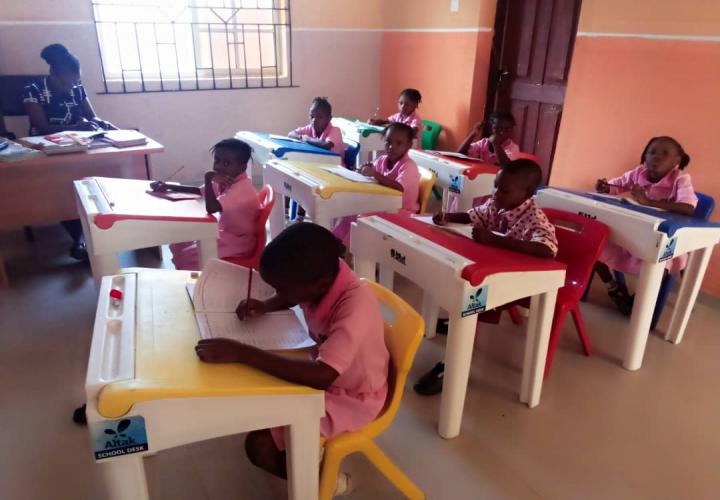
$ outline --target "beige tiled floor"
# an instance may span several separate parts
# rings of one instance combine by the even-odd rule
[[[690,322],[685,342],[675,347],[655,335],[650,337],[643,369],[632,374],[619,366],[628,321],[610,310],[600,290],[595,289],[583,311],[596,354],[589,359],[581,355],[572,328],[568,324],[550,377],[545,384],[541,406],[531,411],[516,400],[524,332],[508,323],[481,329],[475,352],[461,437],[445,442],[435,432],[439,397],[421,398],[408,389],[396,422],[380,440],[381,446],[432,499],[714,499],[720,496],[720,433],[717,428],[720,405],[716,381],[720,380],[720,311],[698,304]],[[28,245],[20,232],[0,233],[0,249],[8,264],[12,287],[0,291],[0,498],[9,500],[106,499],[98,467],[91,461],[86,430],[71,423],[70,414],[83,397],[83,385],[96,293],[87,268],[64,257],[64,235],[58,227],[37,228],[37,242]],[[259,499],[284,498],[284,484],[251,467],[242,453],[242,436],[232,436],[164,452],[145,460],[153,499]],[[401,496],[359,456],[346,462],[357,486],[351,499],[393,499]],[[444,337],[422,343],[412,374],[413,380],[442,356]],[[150,252],[141,252],[127,259],[125,264],[161,265]]]

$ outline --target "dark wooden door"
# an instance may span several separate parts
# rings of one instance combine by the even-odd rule
[[[511,111],[517,122],[513,138],[523,152],[534,154],[539,158],[545,181],[549,178],[561,116],[580,8],[581,0],[499,0],[498,5],[488,90],[487,113],[494,111]]]

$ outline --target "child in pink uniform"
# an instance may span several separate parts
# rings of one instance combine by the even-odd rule
[[[288,137],[325,149],[331,150],[339,154],[344,161],[345,146],[340,129],[331,124],[332,116],[332,107],[326,97],[315,97],[312,102],[309,113],[310,117],[310,123],[305,126],[297,128],[288,134]]]
[[[657,208],[684,215],[692,216],[698,201],[693,188],[690,175],[683,171],[690,161],[690,157],[686,154],[681,145],[672,137],[663,136],[652,138],[646,146],[641,156],[641,164],[619,177],[608,180],[604,178],[597,181],[596,190],[601,193],[617,194],[630,192],[633,199],[642,205]],[[595,269],[608,288],[608,293],[620,311],[627,315],[631,314],[634,296],[630,296],[626,286],[615,281],[611,269],[635,275],[639,274],[642,261],[623,248],[612,243],[608,243]],[[677,275],[686,266],[688,257],[686,254],[674,258],[666,263],[666,273]]]
[[[257,240],[255,225],[261,209],[258,195],[246,172],[252,149],[244,142],[234,138],[221,141],[211,148],[214,156],[213,170],[205,173],[205,187],[184,186],[157,181],[150,184],[154,191],[175,191],[204,195],[206,208],[209,214],[220,212],[219,223],[218,256],[222,258],[232,256],[247,257],[254,251]],[[173,261],[177,269],[188,270],[200,270],[198,241],[170,244],[173,255]]]
[[[447,213],[439,212],[433,216],[433,223],[440,225],[450,222],[468,224],[473,224],[472,239],[480,244],[491,245],[546,259],[554,258],[558,250],[558,243],[554,227],[542,210],[534,201],[533,195],[541,180],[542,175],[540,167],[531,160],[521,159],[509,162],[495,177],[495,190],[491,198],[481,206],[475,207],[466,212]],[[422,395],[433,395],[441,392],[444,372],[444,365],[441,361],[420,378],[414,386],[415,391]],[[481,314],[478,319],[487,322],[496,322],[500,312],[496,310]]]
[[[519,151],[518,145],[512,141],[511,136],[516,121],[510,112],[499,112],[490,114],[491,136],[483,138],[485,122],[478,123],[468,135],[457,151],[462,154],[475,158],[487,163],[503,166],[513,159]]]
[[[260,274],[265,281],[275,288],[276,295],[265,301],[253,300],[240,302],[237,311],[241,319],[300,305],[317,348],[312,360],[290,359],[227,339],[218,338],[201,340],[196,347],[197,355],[205,362],[221,363],[236,362],[246,364],[288,381],[324,390],[326,415],[320,420],[321,435],[327,438],[358,429],[374,420],[383,408],[387,397],[389,356],[384,340],[384,327],[379,305],[372,291],[358,279],[341,258],[345,248],[326,228],[310,223],[297,223],[287,228],[266,246],[260,261]],[[284,428],[273,428],[250,433],[246,440],[246,451],[253,464],[281,477],[286,477]]]
[[[409,214],[416,213],[420,207],[418,203],[420,174],[416,163],[407,155],[412,143],[413,132],[410,126],[395,122],[390,124],[384,132],[386,154],[376,159],[373,164],[369,163],[361,166],[360,173],[368,177],[372,177],[380,184],[402,192],[402,206],[400,211]],[[351,225],[356,220],[358,216],[346,216],[336,222],[333,233],[348,247]]]
[[[424,128],[421,118],[417,113],[417,109],[422,101],[421,93],[416,89],[408,88],[401,91],[398,101],[398,108],[399,112],[390,116],[386,120],[374,118],[371,118],[368,122],[374,125],[385,126],[391,123],[402,123],[411,127],[413,131],[414,144],[412,145],[417,149],[422,149],[422,132]]]

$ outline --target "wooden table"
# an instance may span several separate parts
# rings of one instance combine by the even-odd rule
[[[20,228],[25,226],[47,224],[78,218],[73,185],[73,181],[93,176],[140,179],[150,179],[150,155],[164,151],[163,145],[149,139],[146,145],[120,149],[112,147],[92,149],[87,152],[37,157],[21,161],[0,163],[0,230]]]

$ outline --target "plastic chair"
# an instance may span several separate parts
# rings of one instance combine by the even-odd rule
[[[668,297],[675,283],[675,279],[672,275],[668,274],[662,279],[651,321],[650,330],[654,330],[658,323]],[[696,192],[698,203],[692,216],[708,221],[715,207],[715,200],[710,196],[702,193]],[[618,271],[614,271],[615,279],[617,283],[625,284],[625,277],[623,273]]]
[[[440,124],[427,120],[422,120],[423,128],[421,136],[421,143],[422,149],[431,150],[435,150],[437,145],[438,140],[442,127]]]
[[[256,222],[256,246],[251,256],[246,257],[234,256],[224,257],[223,260],[248,268],[257,269],[259,266],[260,257],[265,246],[267,239],[266,224],[275,201],[275,196],[273,188],[269,185],[265,185],[258,194],[260,201],[261,211]]]
[[[571,313],[586,356],[591,356],[592,350],[579,307],[579,302],[592,275],[595,264],[606,244],[609,237],[609,228],[604,224],[580,215],[553,209],[542,209],[556,228],[558,247],[557,260],[567,265],[565,285],[558,290],[545,366],[544,376],[548,377],[554,355],[567,314]],[[517,325],[521,320],[515,305],[508,309],[512,319]]]
[[[419,207],[418,214],[421,214],[425,212],[431,192],[436,180],[436,175],[431,171],[422,167],[418,167],[420,174],[418,201]]]
[[[399,408],[407,376],[423,336],[424,323],[420,315],[394,293],[376,283],[363,280],[372,290],[384,310],[392,314],[392,319],[385,321],[385,342],[390,354],[390,363],[388,381],[388,394],[384,408],[376,419],[359,430],[341,434],[326,441],[320,480],[320,500],[331,500],[334,491],[341,462],[347,456],[356,452],[362,452],[371,463],[409,499],[425,499],[424,493],[390,460],[374,441],[392,422]]]
[[[360,150],[360,144],[356,141],[348,139],[342,139],[346,147],[343,160],[344,160],[344,166],[352,170],[356,169],[359,154]]]

